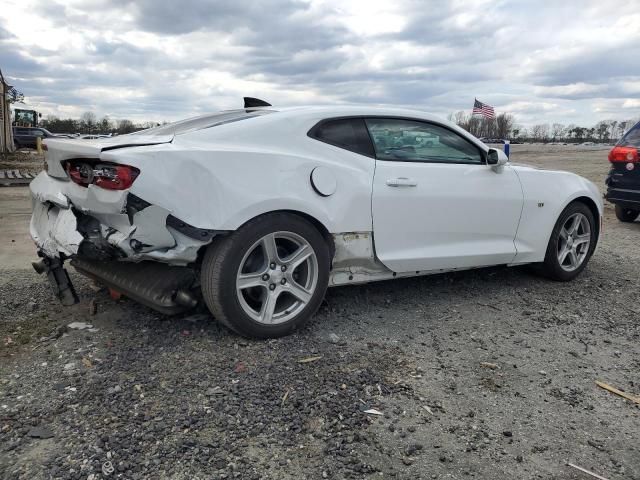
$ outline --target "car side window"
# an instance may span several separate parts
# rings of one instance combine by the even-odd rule
[[[388,118],[367,118],[366,124],[374,144],[376,156],[379,160],[397,161],[443,163],[468,164],[485,164],[484,158],[479,148],[458,134],[442,126],[420,121]]]
[[[315,125],[308,133],[310,137],[318,140],[353,152],[372,157],[374,157],[374,149],[363,119],[361,118],[342,118],[340,119],[330,119],[324,120]]]
[[[44,136],[44,132],[40,130],[32,130],[31,133],[32,135],[37,136]]]

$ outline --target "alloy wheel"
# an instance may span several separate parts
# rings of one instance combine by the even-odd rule
[[[256,322],[273,325],[286,322],[296,317],[311,300],[317,286],[319,273],[317,256],[310,243],[304,237],[292,232],[280,231],[267,234],[257,241],[247,250],[240,264],[236,277],[236,286],[237,298],[244,312]]]
[[[588,254],[591,240],[591,227],[588,218],[582,213],[575,213],[568,217],[560,229],[557,247],[557,256],[560,267],[566,271],[573,271],[581,266]]]

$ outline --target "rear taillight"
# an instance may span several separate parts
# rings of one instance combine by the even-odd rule
[[[139,169],[126,165],[106,163],[92,163],[80,161],[65,161],[65,169],[69,177],[76,184],[86,187],[91,184],[109,190],[124,190],[129,188],[133,183],[139,174]]]
[[[610,162],[615,163],[617,162],[634,163],[638,162],[639,158],[638,151],[635,147],[631,147],[615,146],[610,152],[608,158]]]

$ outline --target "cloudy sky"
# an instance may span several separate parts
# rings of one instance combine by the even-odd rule
[[[502,112],[513,113],[520,124],[563,122],[590,126],[603,119],[630,119],[640,117],[640,63],[636,57],[640,43],[640,0],[563,0],[449,0],[224,0],[3,0],[0,10],[0,68],[11,83],[24,93],[29,104],[46,114],[77,117],[85,111],[138,121],[173,120],[196,114],[241,106],[241,96],[257,96],[277,105],[340,103],[394,104],[417,107],[444,116],[456,110],[470,110],[475,96]]]

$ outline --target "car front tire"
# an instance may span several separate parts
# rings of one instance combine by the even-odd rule
[[[637,219],[640,214],[640,211],[632,209],[625,208],[619,205],[615,205],[615,213],[617,218],[622,222],[628,223],[633,222]]]
[[[541,266],[541,273],[551,279],[558,281],[569,281],[578,276],[586,266],[595,248],[597,241],[597,226],[592,212],[583,202],[573,202],[561,213],[553,229],[547,248],[544,262]]]
[[[307,322],[317,310],[323,299],[328,285],[330,261],[329,247],[321,234],[308,220],[294,214],[274,213],[264,215],[249,222],[233,233],[219,239],[209,246],[204,257],[201,270],[202,293],[206,304],[216,319],[240,335],[257,338],[273,338],[287,335]]]

